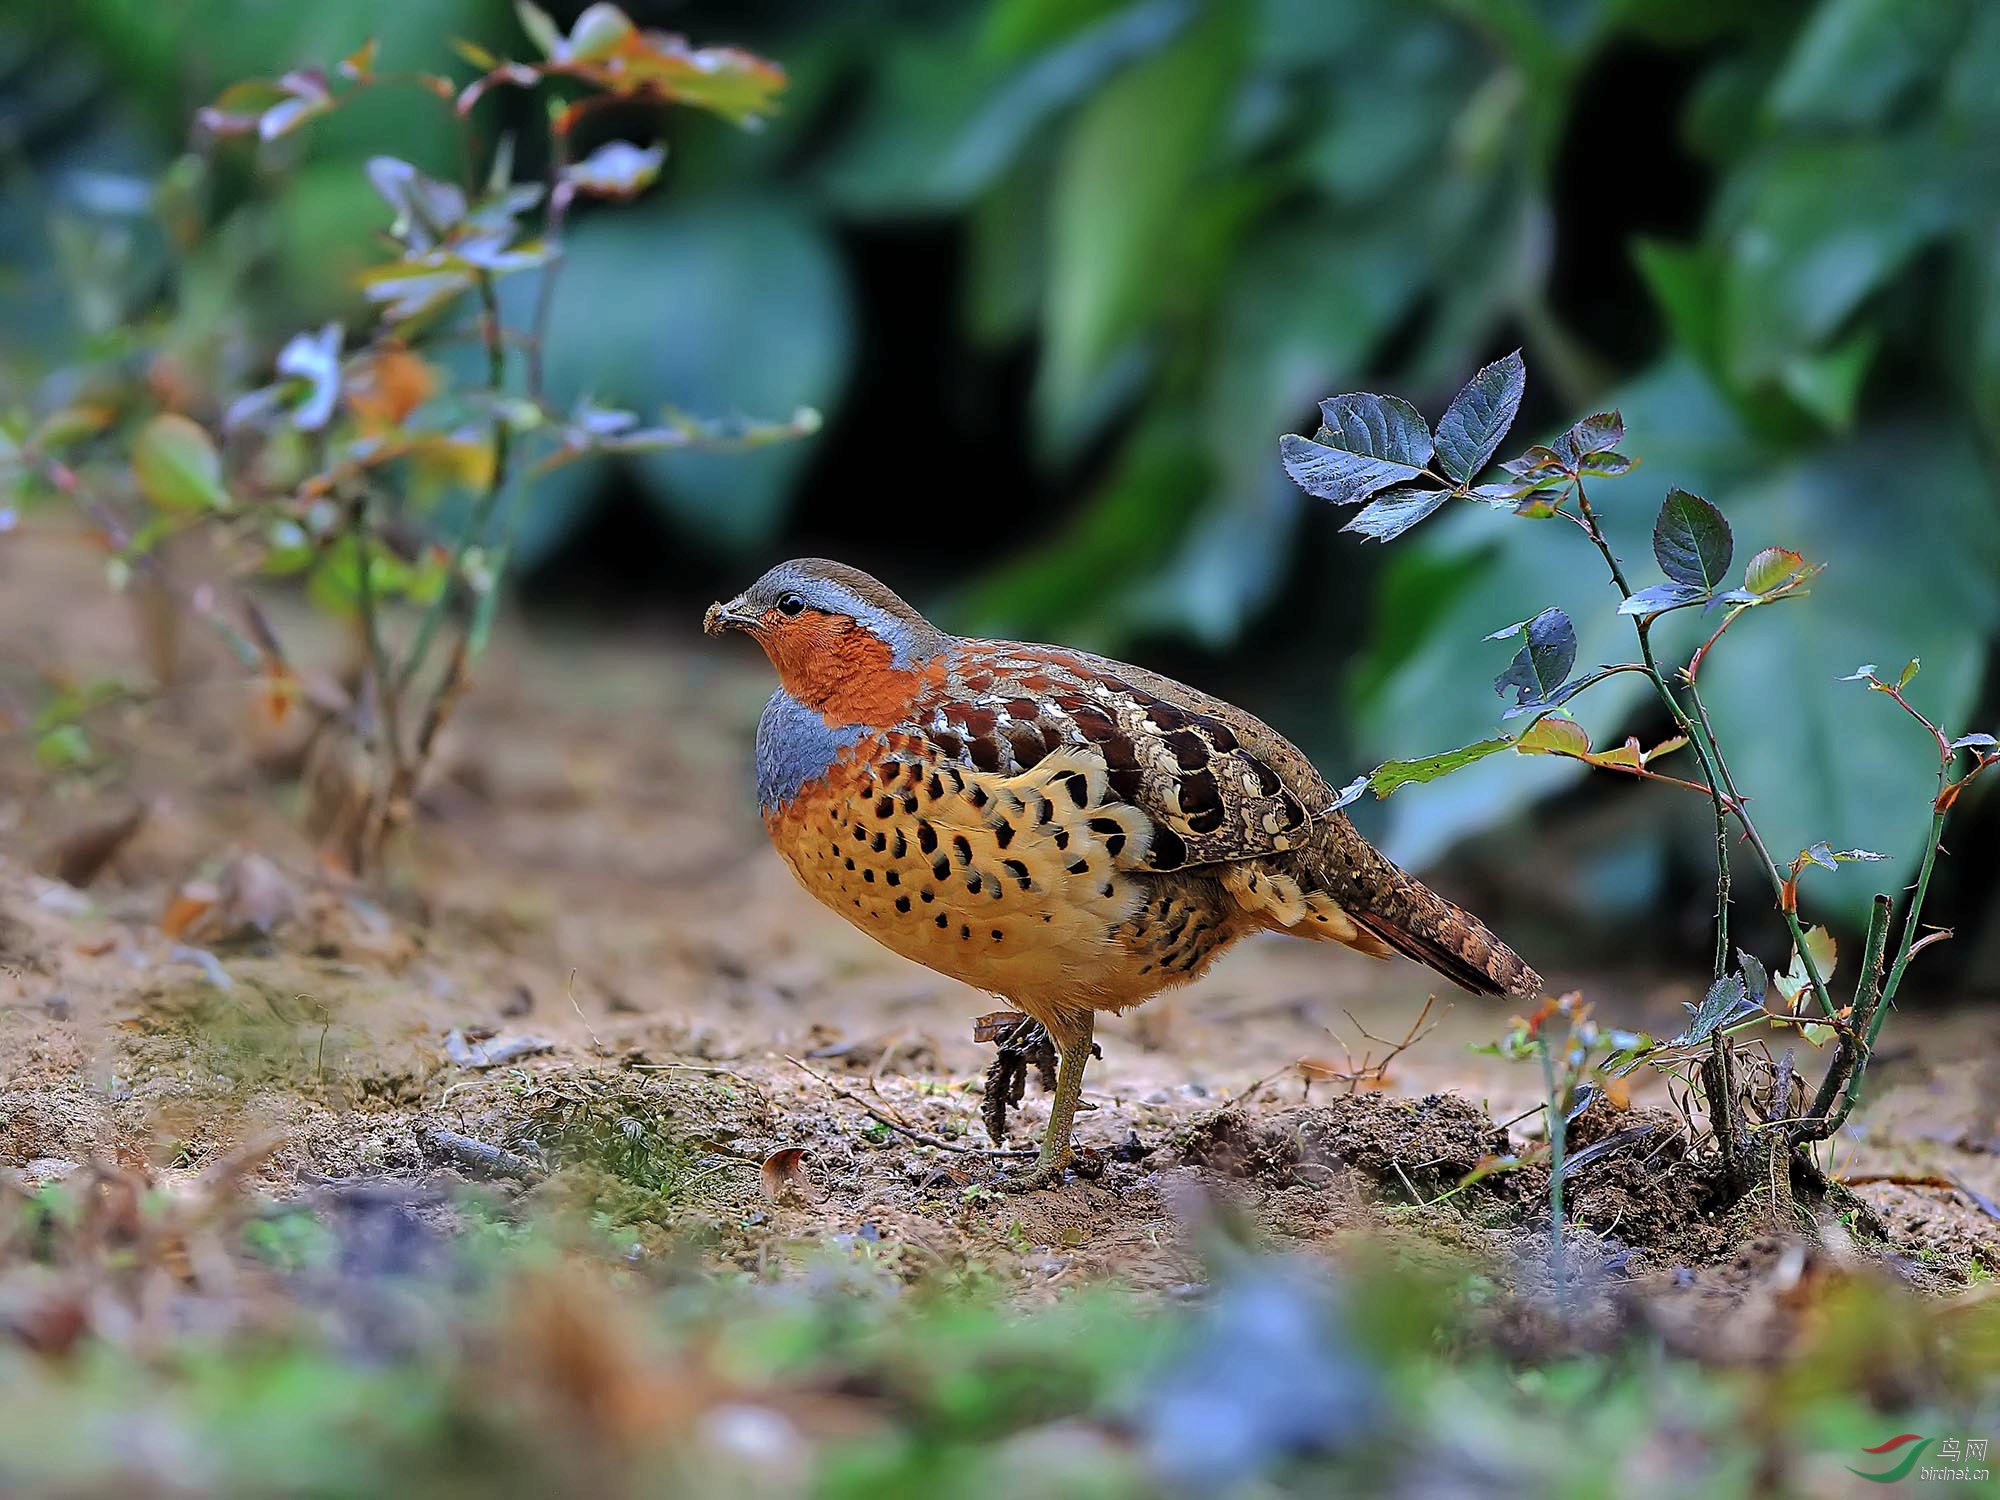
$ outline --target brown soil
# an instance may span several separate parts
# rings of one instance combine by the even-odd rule
[[[1532,1280],[1546,1260],[1546,1171],[1534,1164],[1465,1181],[1500,1157],[1529,1155],[1539,1075],[1466,1049],[1503,1029],[1505,1013],[1461,996],[1369,1093],[1303,1080],[1300,1058],[1333,1064],[1404,1034],[1430,986],[1423,971],[1275,938],[1241,945],[1202,983],[1103,1026],[1077,1135],[1102,1170],[1039,1193],[1014,1192],[979,1123],[979,1082],[992,1050],[971,1042],[971,1018],[995,1002],[883,951],[799,893],[765,842],[749,795],[749,734],[767,684],[759,662],[699,643],[691,620],[683,638],[503,641],[465,704],[413,829],[370,884],[328,876],[301,830],[296,745],[252,723],[253,692],[190,638],[176,691],[92,720],[112,767],[89,777],[48,775],[15,733],[0,757],[0,1167],[41,1181],[97,1159],[144,1165],[169,1185],[256,1139],[275,1142],[256,1186],[284,1197],[355,1181],[484,1182],[500,1203],[578,1202],[642,1242],[700,1243],[713,1262],[767,1271],[797,1247],[848,1235],[908,1271],[981,1267],[1031,1298],[1102,1277],[1165,1292],[1198,1276],[1205,1234],[1215,1230],[1340,1252],[1385,1240],[1403,1254],[1470,1254],[1503,1280]],[[1713,1308],[1776,1305],[1805,1279],[1865,1263],[1939,1291],[2000,1266],[2000,1176],[1989,1069],[2000,1021],[1972,1009],[1898,1017],[1874,1101],[1834,1154],[1835,1175],[1890,1174],[1857,1190],[1889,1232],[1884,1246],[1849,1233],[1839,1212],[1775,1237],[1715,1207],[1691,1131],[1660,1078],[1640,1077],[1629,1113],[1598,1104],[1577,1122],[1571,1149],[1627,1131],[1625,1148],[1590,1161],[1569,1181],[1574,1262],[1611,1306],[1675,1329],[1716,1328]],[[131,619],[67,539],[29,532],[0,553],[0,633],[41,673],[135,673]],[[1688,982],[1560,975],[1621,1024],[1673,1029]],[[802,1149],[804,1181],[772,1202],[758,1164],[782,1148]],[[176,940],[160,924],[190,880],[215,907]],[[46,873],[79,868],[137,810],[144,816],[81,890]],[[1047,1110],[1033,1084],[1011,1128],[1025,1147]],[[1755,1318],[1733,1332],[1755,1357]]]

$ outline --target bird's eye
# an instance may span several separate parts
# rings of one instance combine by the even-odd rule
[[[796,592],[787,592],[778,599],[778,608],[784,615],[794,617],[800,615],[806,607],[806,602],[802,595]]]

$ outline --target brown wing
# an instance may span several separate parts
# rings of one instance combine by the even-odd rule
[[[963,642],[937,691],[918,704],[910,727],[928,735],[947,755],[986,771],[1023,770],[1059,748],[1092,749],[1104,758],[1111,794],[1145,812],[1157,830],[1145,856],[1147,867],[1160,870],[1262,857],[1302,847],[1310,837],[1313,807],[1325,808],[1332,797],[1304,757],[1267,727],[1241,711],[1143,669],[1056,648]]]

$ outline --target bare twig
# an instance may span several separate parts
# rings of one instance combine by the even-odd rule
[[[954,1153],[999,1158],[1019,1158],[1036,1156],[1038,1152],[1032,1149],[986,1148],[942,1139],[899,1122],[867,1100],[851,1092],[796,1057],[786,1054],[785,1059],[818,1081],[838,1097],[857,1106],[884,1125],[921,1144]]]

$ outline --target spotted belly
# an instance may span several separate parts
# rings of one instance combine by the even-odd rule
[[[889,948],[950,977],[1005,997],[1024,1010],[1126,1007],[1191,976],[1232,936],[1228,914],[1200,900],[1199,881],[1158,875],[1143,868],[1152,826],[1140,811],[1111,797],[1101,758],[1059,751],[1023,773],[986,773],[945,761],[917,737],[871,735],[842,750],[825,772],[764,813],[773,842],[808,892]]]

